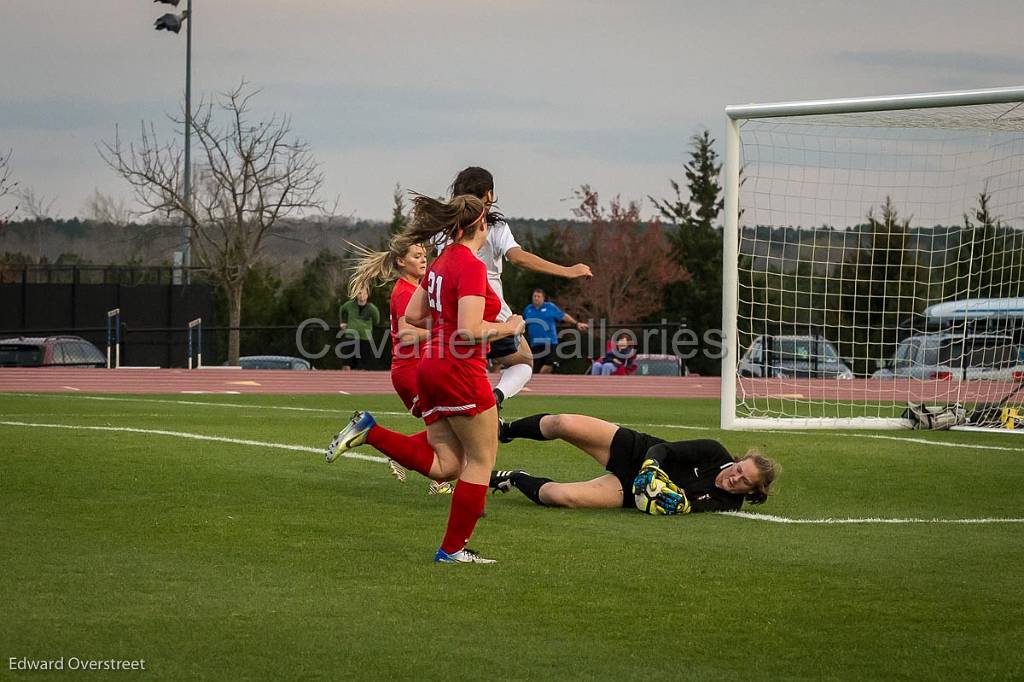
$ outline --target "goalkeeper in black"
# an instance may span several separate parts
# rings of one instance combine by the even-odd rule
[[[515,487],[538,505],[577,508],[640,507],[634,497],[645,490],[656,500],[645,509],[651,514],[676,514],[738,510],[744,502],[759,504],[766,501],[778,469],[774,461],[752,450],[741,458],[734,458],[719,441],[706,439],[672,442],[584,415],[540,414],[501,424],[499,439],[506,444],[517,438],[537,440],[561,439],[584,451],[604,467],[608,473],[588,481],[562,483],[531,475],[521,470],[492,472],[490,486],[494,491],[507,492]]]

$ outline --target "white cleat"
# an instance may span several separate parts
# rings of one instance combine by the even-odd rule
[[[389,458],[388,463],[390,474],[396,479],[401,482],[405,482],[407,477],[407,470],[395,461]]]
[[[448,481],[442,482],[432,481],[428,490],[428,495],[449,495],[453,494],[455,485],[454,482]]]
[[[353,415],[346,427],[334,437],[325,452],[325,459],[327,463],[331,463],[344,453],[364,443],[368,432],[375,424],[375,420],[369,412],[357,411]]]
[[[437,552],[434,559],[435,563],[467,563],[490,564],[497,563],[492,559],[487,559],[470,549],[465,548],[457,552],[449,554],[440,549]]]

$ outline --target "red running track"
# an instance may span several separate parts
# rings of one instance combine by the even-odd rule
[[[124,368],[114,370],[81,368],[2,368],[0,372],[0,392],[165,393],[196,393],[328,394],[332,393],[365,394],[390,394],[394,392],[388,372],[332,371],[243,370],[224,368],[206,368],[199,370],[172,369]],[[719,397],[719,381],[717,377],[595,377],[572,375],[539,375],[532,378],[527,390],[534,395],[673,397]]]
[[[0,372],[0,392],[169,393],[254,393],[277,394],[391,394],[393,390],[388,372],[243,370],[223,368],[205,368],[200,370],[127,368],[113,370],[78,368],[2,368]],[[915,401],[953,402],[996,401],[1019,385],[1009,382],[969,382],[854,379],[848,381],[829,379],[780,380],[742,379],[736,391],[747,398],[767,398],[839,401],[882,401],[900,403]],[[536,375],[526,389],[533,395],[620,397],[719,398],[720,384],[718,377],[595,377],[575,375]]]

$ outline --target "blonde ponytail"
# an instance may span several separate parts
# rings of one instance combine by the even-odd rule
[[[394,267],[390,252],[386,251],[379,252],[371,250],[363,246],[350,243],[350,247],[354,250],[359,259],[351,274],[348,285],[348,298],[355,298],[361,290],[370,291],[376,286],[387,282],[394,278]]]
[[[347,243],[358,259],[349,280],[348,291],[349,298],[355,298],[359,292],[364,289],[368,292],[375,287],[391,282],[399,277],[397,259],[406,257],[411,248],[420,244],[404,233],[398,233],[390,240],[387,251],[375,251],[361,245],[350,242]]]

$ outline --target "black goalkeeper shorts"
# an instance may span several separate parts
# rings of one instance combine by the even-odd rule
[[[609,459],[606,470],[616,476],[622,485],[623,493],[622,507],[627,508],[634,508],[635,504],[632,493],[632,485],[640,470],[649,449],[655,445],[667,442],[663,439],[620,426],[612,440]]]

